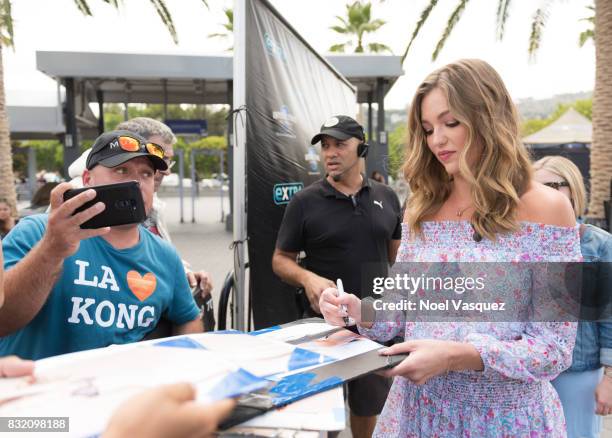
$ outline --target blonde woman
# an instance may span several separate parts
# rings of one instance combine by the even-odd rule
[[[601,428],[601,415],[610,415],[612,411],[612,319],[604,313],[599,321],[586,320],[579,323],[571,367],[551,382],[560,396],[566,419],[568,438],[595,438],[599,436]],[[609,303],[612,292],[612,277],[610,273],[612,258],[612,236],[602,229],[589,225],[580,225],[581,252],[585,262],[594,263],[585,270],[583,291],[594,295],[598,302],[600,308]],[[586,196],[582,176],[575,164],[568,159],[560,156],[548,156],[534,163],[535,179],[541,183],[557,190],[570,199],[577,219],[585,214]]]
[[[569,261],[580,260],[579,236],[570,202],[555,190],[534,182],[528,154],[520,141],[518,116],[510,96],[497,72],[484,61],[469,59],[452,63],[430,74],[418,88],[409,113],[409,142],[404,173],[411,190],[404,219],[402,241],[396,260],[402,262],[462,262]],[[430,437],[565,437],[565,428],[560,401],[549,381],[570,365],[576,330],[575,323],[531,322],[407,322],[402,312],[395,313],[393,320],[377,311],[373,323],[362,321],[360,300],[348,293],[337,298],[335,289],[328,289],[321,295],[320,308],[328,323],[340,325],[347,314],[356,321],[361,332],[382,341],[403,334],[405,341],[387,349],[385,354],[410,353],[408,357],[388,373],[395,379],[375,431],[375,436]],[[529,303],[538,299],[538,279],[530,275],[530,281],[524,289],[516,288],[517,301]]]

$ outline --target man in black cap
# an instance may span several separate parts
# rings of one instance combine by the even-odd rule
[[[174,323],[176,334],[202,332],[198,309],[192,299],[181,261],[173,247],[137,224],[132,224],[94,229],[81,229],[80,225],[104,210],[106,206],[100,202],[75,215],[75,210],[96,197],[95,189],[88,190],[64,202],[63,194],[72,187],[67,183],[61,183],[51,192],[51,213],[25,217],[3,242],[5,277],[5,305],[0,311],[0,350],[0,356],[12,354],[29,359],[38,359],[55,355],[118,344],[138,341],[154,328],[162,314]],[[139,183],[146,211],[151,210],[155,171],[167,169],[162,148],[129,131],[112,131],[102,135],[96,140],[88,158],[83,178],[84,186],[94,186],[135,180]]]
[[[372,277],[386,277],[389,264],[394,262],[401,237],[401,219],[400,204],[394,192],[387,186],[366,178],[360,171],[360,160],[366,156],[369,146],[366,142],[362,126],[350,117],[340,115],[331,118],[324,123],[319,133],[312,138],[311,144],[321,143],[321,156],[327,175],[296,194],[287,206],[278,235],[272,262],[274,272],[286,282],[302,288],[311,308],[305,315],[319,314],[319,297],[326,288],[335,287],[337,279],[341,279],[347,292],[363,297],[372,295]],[[349,405],[351,409],[351,428],[354,437],[371,436],[377,416],[381,412],[391,383],[381,376],[370,375],[349,383]],[[295,261],[301,250],[307,254],[302,267]]]

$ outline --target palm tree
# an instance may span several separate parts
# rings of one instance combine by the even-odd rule
[[[386,22],[380,19],[371,20],[371,3],[362,3],[356,0],[354,3],[346,5],[347,11],[347,19],[336,15],[336,17],[341,23],[341,25],[330,26],[331,29],[341,34],[351,36],[351,40],[344,43],[332,45],[329,50],[333,52],[344,52],[347,46],[353,46],[353,37],[357,38],[357,43],[354,53],[364,53],[363,40],[364,34],[369,33],[373,33],[382,27]],[[387,45],[379,43],[369,43],[367,47],[369,52],[377,53],[386,51],[393,52]]]
[[[13,43],[13,25],[11,11],[11,4],[9,0],[2,0],[0,4],[0,197],[4,198],[12,208],[14,216],[16,213],[16,194],[13,170],[13,164],[10,137],[10,132],[7,115],[3,71],[3,60],[2,51],[4,46],[12,47]]]
[[[225,8],[224,11],[226,18],[226,22],[220,24],[225,28],[225,32],[215,33],[209,34],[208,37],[217,37],[226,39],[230,39],[233,35],[233,9],[229,8]],[[233,51],[233,46],[227,49],[227,51]]]
[[[589,217],[599,219],[603,218],[603,201],[610,199],[610,188],[612,177],[612,126],[608,121],[612,118],[612,0],[595,0],[593,23],[593,29],[596,53],[596,76],[593,101],[593,139],[590,162],[591,192],[589,207]],[[529,56],[533,58],[539,48],[542,35],[553,0],[547,0],[533,13],[528,49]],[[450,15],[445,28],[432,54],[432,60],[436,60],[444,45],[463,13],[469,0],[458,0],[457,5]],[[402,62],[406,57],[412,44],[432,11],[436,6],[439,0],[431,0],[422,11],[402,58]],[[498,0],[496,17],[497,27],[497,37],[500,41],[503,37],[511,0]]]
[[[608,0],[595,0],[594,40],[595,44],[596,74],[593,101],[593,140],[590,157],[591,193],[589,207],[589,216],[595,218],[604,218],[603,201],[610,199],[610,187],[612,179],[612,125],[609,121],[612,117],[612,3]]]
[[[2,54],[4,47],[14,48],[13,20],[11,6],[11,0],[0,0],[0,196],[8,201],[15,213],[16,211],[16,193],[14,179],[9,125],[7,115],[3,73]],[[174,42],[178,43],[178,36],[170,13],[163,0],[149,0],[169,32]],[[93,16],[88,0],[74,0],[76,6],[85,16]],[[101,0],[117,8],[121,0]],[[202,0],[203,4],[208,8],[208,0]]]

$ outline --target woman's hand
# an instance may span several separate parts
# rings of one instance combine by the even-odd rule
[[[448,372],[469,369],[482,370],[484,366],[477,350],[472,345],[458,342],[426,339],[401,342],[379,352],[384,355],[391,355],[405,353],[409,353],[408,357],[395,367],[382,373],[387,377],[401,376],[406,378],[418,385],[424,385],[429,379]]]
[[[608,376],[604,376],[600,383],[597,386],[595,391],[596,409],[596,414],[604,416],[612,414],[612,378]]]
[[[319,300],[319,308],[327,323],[336,326],[345,326],[344,317],[349,317],[353,319],[357,325],[361,323],[361,300],[354,295],[345,293],[338,297],[338,292],[336,288],[331,287],[324,290]],[[346,305],[346,312],[341,306]]]

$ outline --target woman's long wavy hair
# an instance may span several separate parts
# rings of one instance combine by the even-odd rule
[[[517,230],[519,225],[516,216],[520,196],[525,192],[532,178],[532,170],[528,152],[520,140],[518,112],[500,76],[488,63],[477,59],[463,59],[445,66],[431,73],[418,88],[410,109],[408,120],[409,141],[403,171],[412,193],[408,200],[408,226],[413,233],[420,233],[422,221],[439,210],[450,194],[452,179],[427,146],[426,136],[422,124],[422,101],[435,88],[439,88],[446,96],[450,111],[457,120],[467,128],[467,143],[460,156],[459,168],[462,176],[469,182],[475,210],[471,218],[472,225],[479,234],[490,239],[495,239],[495,234]],[[477,159],[477,164],[471,168],[465,159],[471,152]]]

